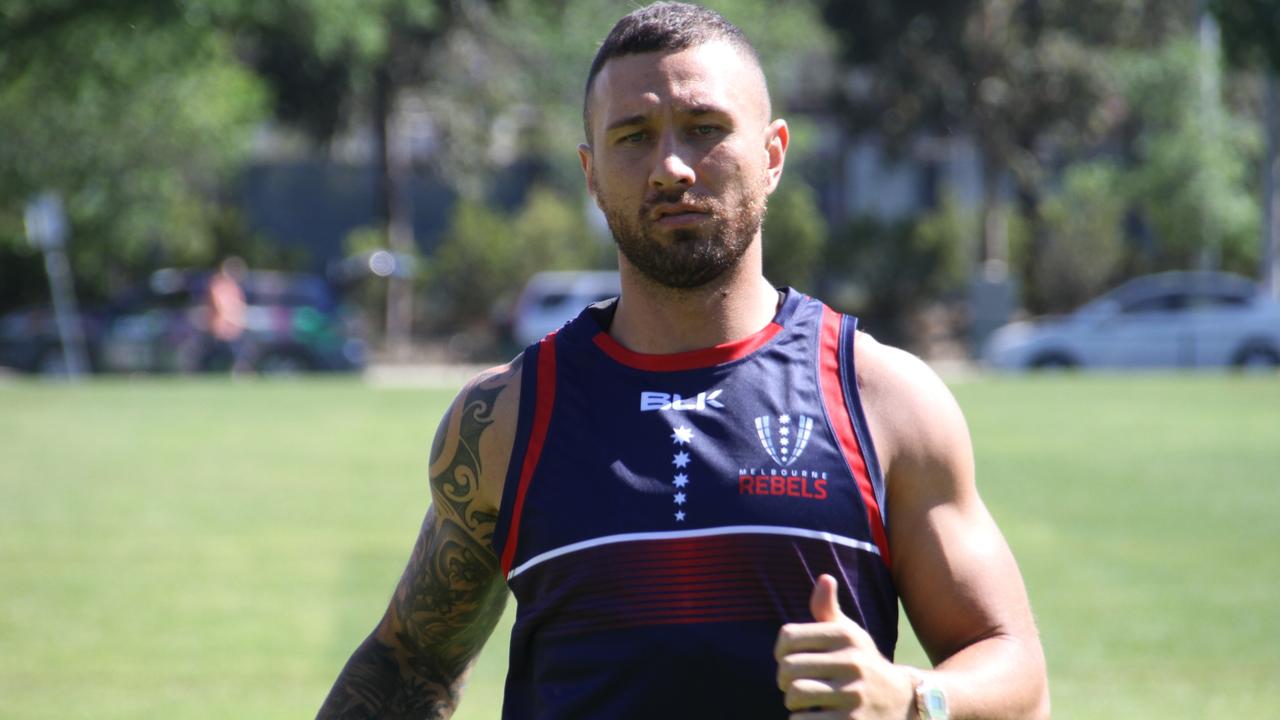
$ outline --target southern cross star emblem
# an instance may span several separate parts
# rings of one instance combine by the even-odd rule
[[[678,447],[678,451],[673,455],[673,464],[678,470],[687,468],[692,460],[691,453],[687,451],[694,439],[694,433],[691,427],[684,425],[673,428],[670,438]],[[684,507],[688,500],[688,496],[684,490],[690,481],[688,472],[677,472],[673,477],[672,483],[677,491],[673,493],[673,501],[677,507],[674,517],[676,522],[684,522],[686,518]]]

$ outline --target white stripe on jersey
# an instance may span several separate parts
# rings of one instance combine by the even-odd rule
[[[506,577],[508,581],[540,563],[571,553],[595,547],[617,543],[652,540],[669,540],[739,534],[781,535],[821,540],[879,555],[879,548],[874,544],[821,531],[798,528],[762,525],[739,525],[684,531],[664,531],[629,533],[605,536],[572,543],[537,555],[511,570]]]

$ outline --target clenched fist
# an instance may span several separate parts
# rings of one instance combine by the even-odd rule
[[[914,681],[906,668],[895,665],[881,655],[873,639],[863,628],[842,613],[838,604],[836,579],[824,574],[816,580],[809,606],[816,622],[786,624],[780,630],[775,650],[778,666],[777,681],[793,720],[907,720],[914,717]]]

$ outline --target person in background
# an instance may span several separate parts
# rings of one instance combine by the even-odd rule
[[[201,364],[204,370],[229,366],[232,374],[241,374],[252,370],[247,356],[245,326],[247,308],[246,297],[242,284],[247,274],[247,264],[238,256],[229,256],[221,262],[218,269],[209,279],[206,301],[209,342]]]

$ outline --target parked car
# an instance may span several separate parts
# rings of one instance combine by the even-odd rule
[[[1237,275],[1213,272],[1170,272],[1135,278],[1064,317],[1036,322],[1016,322],[996,330],[984,349],[984,360],[992,367],[1006,369],[1067,368],[1192,368],[1223,367],[1275,369],[1280,366],[1280,304],[1263,294],[1255,283]]]
[[[512,321],[512,337],[521,345],[531,344],[575,317],[588,305],[620,295],[620,281],[617,271],[549,271],[536,274],[529,280],[516,303]]]
[[[147,285],[120,296],[105,306],[86,310],[80,317],[89,363],[94,372],[191,372],[229,369],[229,362],[209,350],[212,346],[205,328],[208,311],[205,300],[210,271],[167,269],[155,272]],[[242,281],[246,302],[244,343],[250,364],[261,374],[356,370],[364,367],[366,347],[359,321],[342,306],[326,281],[318,275],[250,270]],[[46,374],[65,373],[60,340],[51,308],[34,306],[0,317],[0,365],[24,372]]]

